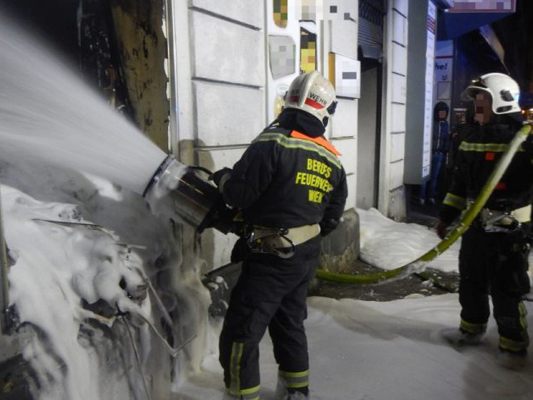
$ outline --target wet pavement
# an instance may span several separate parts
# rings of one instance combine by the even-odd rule
[[[312,296],[321,296],[335,298],[353,298],[362,300],[379,301],[388,301],[416,295],[421,296],[428,296],[456,292],[458,287],[458,274],[454,273],[444,273],[441,271],[428,268],[422,273],[413,274],[407,277],[400,279],[394,279],[376,284],[351,284],[330,282],[316,279],[311,286],[309,294]],[[365,274],[382,271],[380,269],[367,264],[358,259],[350,269],[349,273],[358,274]]]

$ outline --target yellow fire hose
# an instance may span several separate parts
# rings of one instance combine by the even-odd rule
[[[418,273],[424,269],[424,265],[441,254],[451,246],[469,227],[478,214],[485,205],[497,184],[501,179],[522,143],[526,140],[532,129],[532,125],[526,124],[517,132],[500,159],[476,199],[464,213],[461,219],[454,229],[449,232],[443,240],[430,250],[415,260],[395,269],[377,272],[368,274],[356,275],[330,272],[322,269],[317,270],[316,277],[321,280],[344,283],[359,284],[364,284],[381,283],[388,280],[401,278],[414,273]]]

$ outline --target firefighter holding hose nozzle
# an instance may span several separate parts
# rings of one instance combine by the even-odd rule
[[[232,261],[243,261],[242,272],[232,293],[220,338],[220,361],[223,368],[226,390],[225,399],[259,399],[260,382],[259,373],[259,343],[267,328],[272,339],[274,355],[279,366],[278,386],[276,395],[278,399],[309,399],[309,370],[307,341],[303,323],[307,315],[306,300],[308,285],[318,267],[321,237],[336,229],[343,213],[347,194],[346,174],[339,160],[339,152],[324,136],[325,128],[337,105],[334,87],[319,72],[300,74],[291,84],[286,95],[284,109],[276,120],[258,135],[232,169],[224,168],[214,173],[211,177],[219,189],[226,204],[242,211],[246,229],[232,251]]]
[[[531,134],[517,153],[482,210],[463,236],[459,258],[460,283],[459,288],[459,299],[461,310],[459,329],[447,329],[442,335],[454,345],[477,345],[482,341],[490,314],[489,295],[492,300],[494,313],[499,335],[499,361],[505,367],[516,369],[524,366],[529,342],[525,307],[521,299],[531,289],[527,273],[531,236],[531,205],[533,198],[533,138]],[[463,98],[474,102],[475,113],[469,136],[462,141],[459,147],[450,188],[441,206],[437,233],[442,239],[446,234],[446,229],[479,194],[498,160],[506,150],[515,133],[523,123],[518,102],[519,86],[511,77],[500,73],[488,73],[474,81],[463,91]]]

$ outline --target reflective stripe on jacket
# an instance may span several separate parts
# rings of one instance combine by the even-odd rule
[[[252,143],[234,167],[230,178],[225,182],[222,193],[225,200],[230,206],[242,209],[245,221],[249,224],[270,227],[278,227],[289,228],[318,223],[324,218],[338,219],[342,216],[347,195],[346,175],[335,148],[324,137],[312,138],[301,133],[276,127],[271,127],[262,132]]]
[[[451,223],[467,205],[467,199],[475,199],[487,181],[496,164],[506,150],[515,133],[520,128],[520,124],[510,122],[506,124],[490,124],[482,126],[476,126],[472,133],[460,144],[453,171],[452,181],[440,212],[440,217],[444,222]],[[531,137],[517,152],[503,177],[486,203],[486,208],[494,210],[509,211],[526,206],[532,202],[533,198],[533,143]]]

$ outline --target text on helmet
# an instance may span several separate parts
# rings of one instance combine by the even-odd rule
[[[321,107],[323,107],[327,104],[327,100],[323,98],[315,93],[309,93],[308,97],[307,99],[310,99],[315,102],[319,103]],[[306,100],[306,104],[307,104],[307,100]]]

